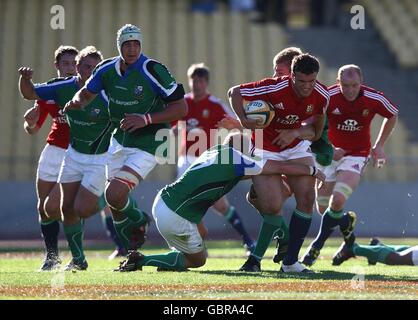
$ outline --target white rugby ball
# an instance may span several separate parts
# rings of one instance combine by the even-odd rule
[[[246,104],[244,110],[245,108],[245,113],[247,118],[257,120],[258,124],[264,128],[268,126],[271,122],[275,116],[275,112],[273,107],[269,102],[261,100],[254,100],[256,101],[251,101]]]

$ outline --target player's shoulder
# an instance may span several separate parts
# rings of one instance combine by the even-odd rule
[[[331,99],[330,98],[330,95],[327,86],[316,80],[314,88],[315,92],[321,96],[323,98],[327,100]]]
[[[366,95],[375,96],[385,96],[384,93],[378,90],[368,86],[362,85],[361,88],[361,90],[366,97]]]
[[[276,92],[284,90],[290,87],[289,80],[289,76],[285,76],[283,77],[272,77],[264,78],[258,81],[242,84],[240,86],[241,93],[247,94],[254,93],[261,93]]]
[[[40,99],[35,101],[35,105],[42,107],[57,106],[56,102],[53,100],[44,100]]]
[[[61,84],[65,84],[74,82],[74,81],[76,77],[75,76],[72,76],[68,77],[59,77],[53,78],[47,81],[48,86],[49,85],[54,84],[58,85]]]
[[[115,56],[104,60],[97,64],[93,72],[94,73],[96,73],[100,71],[102,72],[107,70],[114,65],[115,65],[119,58],[119,56]]]
[[[327,89],[330,96],[331,97],[341,94],[340,86],[338,84],[334,84],[334,85],[328,87]]]
[[[207,99],[214,105],[216,105],[220,107],[223,107],[224,106],[224,102],[219,98],[213,95],[214,94],[209,94]]]

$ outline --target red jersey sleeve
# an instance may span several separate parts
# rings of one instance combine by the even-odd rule
[[[389,99],[387,99],[383,93],[378,91],[373,90],[369,88],[365,88],[364,91],[364,96],[368,98],[370,101],[374,101],[372,105],[375,113],[381,115],[381,116],[386,118],[390,118],[398,114],[398,110],[392,103]]]

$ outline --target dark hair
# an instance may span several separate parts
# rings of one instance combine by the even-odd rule
[[[60,60],[64,54],[71,54],[75,56],[79,55],[78,54],[78,50],[75,47],[71,46],[66,46],[60,45],[55,51],[54,55],[55,59],[55,63],[59,63],[60,61]]]
[[[192,64],[189,68],[187,72],[187,76],[192,79],[195,75],[196,76],[200,78],[205,78],[208,82],[209,80],[209,68],[203,63],[195,63],[197,64]]]
[[[290,70],[293,58],[297,56],[302,54],[302,52],[300,48],[294,47],[289,47],[282,50],[278,53],[276,55],[273,59],[273,65],[275,66],[278,64],[285,64],[289,69]]]
[[[291,67],[291,71],[294,73],[296,72],[300,72],[307,75],[314,73],[318,73],[319,72],[320,64],[317,58],[311,55],[307,54],[303,54],[293,58]]]

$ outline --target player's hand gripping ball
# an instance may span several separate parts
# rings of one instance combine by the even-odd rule
[[[271,122],[275,116],[275,112],[273,106],[268,102],[261,100],[249,101],[245,106],[245,114],[248,119],[253,119],[257,120],[258,125],[264,128],[268,126]]]

